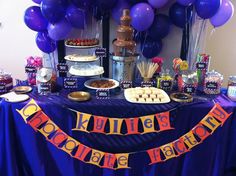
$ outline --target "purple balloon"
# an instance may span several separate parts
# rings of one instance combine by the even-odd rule
[[[112,10],[112,16],[114,20],[118,23],[120,23],[120,17],[122,16],[124,8],[125,9],[130,9],[130,4],[125,0],[119,0],[116,5]]]
[[[76,7],[77,6],[71,5],[67,8],[66,17],[69,22],[70,22],[73,27],[81,29],[84,29],[85,23],[85,11],[81,9]]]
[[[98,6],[102,9],[109,10],[113,8],[113,6],[114,8],[117,2],[117,0],[97,0],[97,2]]]
[[[177,0],[178,3],[184,6],[188,6],[192,5],[195,1],[196,0]]]
[[[168,2],[170,0],[148,0],[149,3],[152,7],[157,8],[161,8],[165,6]]]
[[[145,3],[139,3],[135,5],[134,5],[131,10],[132,26],[139,32],[147,30],[152,24],[154,20],[154,12],[152,8],[149,4]]]
[[[216,14],[219,9],[222,2],[222,0],[196,0],[195,4],[195,8],[198,15],[199,16],[204,19],[208,19],[212,17]]]
[[[59,22],[55,24],[49,24],[48,27],[48,33],[50,38],[56,41],[61,40],[62,40],[66,39],[70,32],[72,28],[71,24],[65,19],[64,19]]]
[[[33,2],[38,3],[36,4],[41,4],[42,0],[33,0]]]
[[[66,12],[66,8],[68,4],[68,1],[66,0],[42,0],[41,9],[42,13],[47,20],[51,23],[55,23],[59,21],[64,17],[65,17]]]
[[[216,14],[216,15],[211,18],[210,20],[211,24],[215,27],[219,27],[222,26],[226,23],[233,17],[234,11],[234,6],[231,1],[227,0],[223,0],[222,3],[221,7],[220,8]]]
[[[51,40],[51,39],[46,32],[39,32],[36,37],[36,43],[38,47],[41,51],[46,53],[50,53],[56,50],[56,45],[55,41]]]
[[[27,26],[31,29],[35,31],[43,31],[47,29],[48,22],[47,21],[43,16],[41,12],[40,7],[36,6],[32,6],[28,8],[25,12],[24,17],[24,21]]]
[[[72,0],[72,3],[78,7],[81,8],[85,9],[89,9],[91,6],[93,2],[93,0]]]

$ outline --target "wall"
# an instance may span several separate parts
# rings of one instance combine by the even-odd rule
[[[24,61],[27,56],[34,55],[32,56],[39,55],[40,57],[41,53],[40,50],[36,48],[35,39],[36,32],[32,31],[26,27],[23,21],[24,12],[27,8],[33,4],[31,0],[0,0],[0,20],[1,24],[0,29],[0,67],[13,74],[13,77],[23,79],[25,78],[24,67]]]

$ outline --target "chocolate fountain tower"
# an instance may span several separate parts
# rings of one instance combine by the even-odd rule
[[[120,24],[117,30],[117,38],[114,42],[113,45],[114,53],[112,56],[112,62],[113,60],[112,69],[112,78],[118,81],[133,81],[134,77],[135,62],[138,55],[135,52],[136,44],[134,40],[133,39],[133,35],[134,31],[132,27],[131,26],[131,21],[130,12],[128,9],[124,9],[126,10],[123,10],[123,15],[120,19]]]
[[[131,22],[130,11],[126,9],[123,11],[123,15],[120,20],[120,25],[117,30],[117,40],[113,43],[114,53],[115,56],[127,56],[134,55],[135,51],[136,44],[134,40],[133,42],[133,33],[134,31],[132,27],[131,26]]]

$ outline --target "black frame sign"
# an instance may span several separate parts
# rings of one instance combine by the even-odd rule
[[[37,73],[37,68],[34,66],[30,65],[26,65],[25,68],[25,73]]]
[[[121,88],[124,89],[132,88],[133,86],[133,82],[131,81],[121,81],[120,84]]]
[[[103,57],[101,58],[106,57],[107,52],[106,54],[106,48],[97,48],[95,51],[95,55],[98,57]]]
[[[77,78],[64,78],[64,84],[63,85],[65,89],[74,89],[78,88],[78,82]]]
[[[196,89],[194,86],[195,85],[186,85],[183,90],[185,92],[183,93],[191,94],[195,93]]]
[[[110,99],[110,90],[108,89],[97,89],[96,92],[96,98],[99,99]]]
[[[153,87],[154,83],[153,81],[145,81],[141,82],[141,87]]]
[[[206,89],[213,90],[217,90],[218,88],[218,83],[216,82],[206,82]]]
[[[41,82],[39,88],[39,92],[42,94],[46,94],[51,93],[51,83],[48,82],[46,83]]]
[[[68,65],[65,63],[60,63],[57,65],[57,69],[59,73],[67,73],[69,69]]]
[[[199,62],[196,64],[196,68],[199,70],[206,70],[207,68],[207,63],[203,62]]]
[[[162,80],[161,79],[160,84],[161,89],[166,90],[171,90],[173,83],[173,81],[171,80]]]

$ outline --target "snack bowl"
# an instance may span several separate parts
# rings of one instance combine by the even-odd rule
[[[84,101],[88,101],[91,97],[90,93],[81,91],[76,91],[78,92],[73,92],[69,94],[68,95],[68,99],[75,101],[79,101],[80,102]]]
[[[105,78],[97,78],[95,79],[91,79],[87,81],[84,83],[85,87],[91,89],[96,90],[100,89],[107,90],[115,89],[115,88],[119,87],[119,82],[113,79]],[[101,84],[105,83],[103,84],[109,84],[111,85],[109,88],[109,85],[108,86],[104,85]],[[98,86],[94,86],[90,84],[96,84],[97,82]]]

